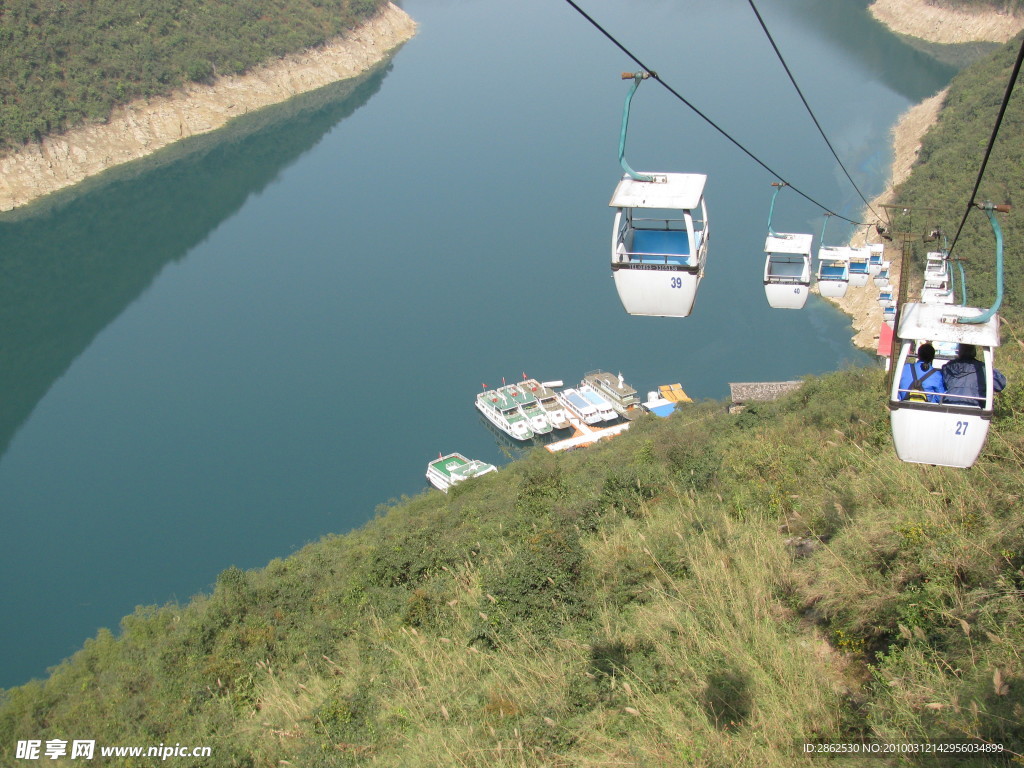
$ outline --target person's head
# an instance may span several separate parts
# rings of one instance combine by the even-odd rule
[[[976,356],[976,349],[974,345],[968,344],[959,344],[957,348],[957,358],[961,360],[973,360]]]
[[[933,362],[935,355],[935,350],[932,344],[925,342],[918,347],[917,354],[918,361],[929,364]]]

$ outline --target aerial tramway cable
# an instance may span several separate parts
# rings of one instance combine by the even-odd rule
[[[656,80],[675,97],[724,137],[756,163],[780,181],[784,182],[795,192],[819,208],[848,222],[858,226],[864,223],[850,219],[835,212],[795,186],[761,160],[665,81],[652,69],[643,62],[586,12],[573,0],[565,0],[568,4],[652,78]]]
[[[797,92],[807,111],[833,156],[854,189],[871,212],[880,220],[881,218],[861,191],[842,162],[832,144],[829,140],[801,90],[766,25],[753,0],[748,0],[749,4],[792,84]]]
[[[975,200],[989,159],[1012,93],[1024,60],[1024,39],[1022,42],[1013,69],[1005,90],[1004,95],[979,171],[971,196],[968,202],[956,234],[949,249],[949,253],[951,256],[971,210],[975,205]]]

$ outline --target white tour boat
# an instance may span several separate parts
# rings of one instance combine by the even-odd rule
[[[450,487],[467,479],[496,471],[496,466],[479,460],[471,460],[458,453],[451,453],[428,463],[426,474],[427,480],[436,488],[447,493]]]
[[[508,396],[500,389],[485,389],[476,396],[475,404],[478,410],[496,427],[509,436],[520,441],[530,440],[534,435],[527,417],[523,415],[516,400]]]

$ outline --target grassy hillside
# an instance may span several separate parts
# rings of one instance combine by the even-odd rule
[[[991,56],[967,68],[953,80],[937,125],[926,136],[911,177],[897,191],[897,202],[902,205],[938,209],[914,214],[914,229],[921,232],[938,225],[951,239],[956,233],[975,182],[1021,41],[1021,35]],[[1017,82],[976,200],[1014,205],[1010,215],[998,215],[1007,248],[1005,314],[1016,329],[1024,317],[1024,265],[1018,255],[1024,231],[1024,140],[1024,86]],[[976,210],[970,216],[953,253],[965,261],[968,284],[968,304],[987,307],[993,299],[995,287],[994,237],[986,215]],[[923,264],[923,247],[917,253],[919,270]]]
[[[383,5],[386,0],[232,0],[92,0],[88,2],[57,0],[10,0],[0,5],[0,152],[86,122],[105,121],[114,106],[139,98],[165,94],[186,81],[206,81],[218,74],[237,74],[269,59],[317,45],[345,33]]]
[[[800,752],[803,743],[858,741],[993,743],[1023,755],[1024,529],[1019,500],[1024,487],[1024,370],[1018,353],[1002,362],[1014,384],[1002,398],[986,454],[970,472],[899,464],[890,449],[881,371],[857,369],[810,381],[786,400],[732,417],[710,402],[663,421],[650,417],[607,445],[558,457],[539,450],[504,470],[443,494],[432,492],[404,500],[352,535],[329,537],[259,571],[225,570],[212,593],[185,606],[142,608],[124,620],[119,639],[104,631],[48,678],[10,691],[0,714],[0,747],[9,755],[17,739],[95,737],[100,744],[188,743],[215,747],[203,766],[464,765],[623,765],[788,766],[814,763]],[[953,764],[931,756],[910,762]]]

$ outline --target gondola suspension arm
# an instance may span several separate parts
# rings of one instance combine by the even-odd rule
[[[622,80],[633,79],[633,83],[630,88],[625,99],[621,126],[618,156],[620,164],[626,174],[636,181],[651,182],[656,181],[652,175],[637,173],[629,166],[624,157],[626,139],[631,101],[641,81],[652,76],[652,72],[640,71],[635,73],[622,73]]]
[[[986,213],[992,226],[996,241],[996,295],[993,305],[978,317],[962,318],[958,322],[965,324],[982,324],[988,322],[999,310],[1003,296],[1003,236],[995,212],[1009,212],[1011,208],[1009,205],[996,205],[989,202],[977,206]]]

